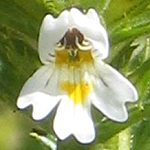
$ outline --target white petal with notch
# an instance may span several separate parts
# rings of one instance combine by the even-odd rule
[[[74,117],[73,130],[74,128],[73,133],[77,140],[82,143],[88,143],[92,142],[95,138],[95,129],[92,118],[91,119],[90,108],[86,107],[85,109],[82,105],[76,105],[75,108]]]
[[[63,140],[65,139],[72,134],[73,121],[74,111],[74,106],[73,101],[72,101],[66,96],[64,96],[61,101],[57,109],[54,121],[53,127],[55,132],[60,139]]]
[[[51,84],[47,82],[49,81],[49,82],[55,77],[56,79],[57,77],[56,73],[55,73],[54,77],[53,74],[54,72],[57,72],[58,71],[54,71],[54,67],[53,65],[48,65],[42,67],[37,71],[33,74],[33,76],[28,79],[22,89],[18,98],[17,102],[17,106],[21,109],[23,109],[31,105],[33,106],[33,115],[32,115],[35,120],[39,120],[42,119],[48,115],[57,104],[61,98],[58,93],[57,88],[52,89],[54,88],[53,87],[49,88],[48,85]],[[49,93],[54,93],[50,95]],[[47,91],[49,92],[46,92]]]
[[[134,102],[138,100],[138,95],[137,91],[133,85],[132,86],[131,82],[124,77],[118,72],[114,69],[100,60],[96,62],[95,63],[95,76],[94,73],[92,77],[91,77],[94,84],[95,91],[94,92],[91,96],[92,103],[103,113],[109,118],[116,121],[122,122],[127,120],[128,116],[127,110],[125,105],[127,101],[128,102]],[[93,71],[94,72],[93,70],[91,73],[91,75]]]

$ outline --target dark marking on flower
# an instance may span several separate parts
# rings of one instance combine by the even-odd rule
[[[49,78],[48,78],[47,82],[45,84],[44,88],[46,88],[50,81],[51,77]]]
[[[49,59],[46,59],[47,61],[53,63],[54,62],[55,54],[49,53],[48,52],[48,56],[51,56],[47,58]]]
[[[107,83],[105,82],[101,76],[99,76],[103,84],[107,87],[109,87]]]
[[[55,57],[55,55],[50,53],[48,53],[49,56],[54,57]]]
[[[84,39],[84,37],[80,31],[75,28],[71,29],[69,29],[64,36],[60,41],[61,44],[66,46],[65,47],[65,48],[70,50],[74,50],[78,48],[76,44],[76,37],[78,39],[78,43],[81,44],[82,44],[82,42]]]
[[[49,61],[47,62],[53,63],[54,61],[55,60],[46,59],[46,61]]]

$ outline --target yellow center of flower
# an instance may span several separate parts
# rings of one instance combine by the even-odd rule
[[[74,104],[84,104],[84,101],[88,96],[90,94],[93,87],[93,85],[88,83],[81,82],[77,84],[69,83],[70,82],[66,82],[62,84],[61,87],[64,91],[66,91],[70,99],[73,100]]]
[[[58,51],[54,52],[56,53],[56,60],[55,62],[57,66],[60,66],[65,64],[69,66],[67,67],[81,67],[83,64],[87,63],[85,64],[89,63],[93,63],[93,59],[91,53],[91,51],[83,51],[79,50],[76,52],[71,52],[73,53],[77,53],[73,55],[69,54],[70,53],[66,51],[68,50],[61,50],[63,51]]]

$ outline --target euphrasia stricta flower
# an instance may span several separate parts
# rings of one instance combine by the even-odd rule
[[[118,72],[110,66],[102,61],[108,57],[109,50],[109,46],[107,34],[101,23],[97,13],[96,13],[94,9],[89,9],[86,15],[75,8],[70,9],[72,10],[65,10],[60,14],[58,18],[54,18],[51,14],[45,17],[41,26],[39,38],[39,47],[38,47],[40,59],[44,65],[37,70],[26,82],[22,89],[17,102],[17,106],[22,109],[32,105],[33,109],[32,117],[36,120],[40,120],[46,117],[57,105],[57,109],[53,125],[54,130],[59,139],[63,140],[72,135],[81,143],[89,143],[95,139],[95,126],[92,119],[91,112],[91,105],[94,105],[96,108],[110,119],[120,122],[126,121],[128,117],[126,106],[125,107],[126,102],[135,102],[138,98],[138,94],[134,86],[124,77]]]

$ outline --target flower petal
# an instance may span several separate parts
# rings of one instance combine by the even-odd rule
[[[86,15],[82,13],[77,9],[76,8],[72,8],[70,12],[71,17],[70,22],[72,25],[72,26],[77,28],[86,38],[90,40],[93,45],[94,49],[98,50],[99,51],[99,55],[101,59],[104,59],[108,57],[109,51],[108,37],[106,31],[98,20],[98,18],[94,9],[89,9],[88,13]],[[90,17],[93,16],[94,16],[94,18]]]
[[[54,67],[54,65],[48,65],[40,68],[33,76],[28,79],[21,91],[19,97],[17,101],[17,106],[21,109],[28,107],[30,105],[34,106],[33,107],[33,117],[35,120],[39,120],[42,119],[52,111],[52,110],[59,101],[61,98],[58,93],[58,89],[53,86],[53,83],[56,87],[57,85],[56,83],[58,76],[59,73],[53,69]]]
[[[136,89],[131,82],[122,75],[116,70],[110,66],[106,64],[100,60],[96,62],[95,63],[95,68],[97,71],[97,72],[99,75],[108,86],[109,88],[113,89],[114,93],[118,93],[118,96],[119,94],[126,103],[126,101],[133,102],[134,102],[138,100],[138,93]]]
[[[137,91],[133,85],[124,77],[118,72],[114,69],[108,65],[99,60],[100,61],[95,62],[95,68],[96,72],[98,75],[97,77],[93,76],[92,79],[95,85],[95,93],[91,96],[92,102],[97,108],[109,118],[118,121],[126,121],[128,117],[127,111],[125,105],[126,102],[134,102],[138,99],[138,95]]]
[[[74,106],[73,101],[69,100],[67,96],[64,96],[60,103],[58,107],[54,121],[54,126],[53,124],[54,130],[55,132],[60,139],[63,140],[65,139],[72,134],[72,126],[73,128],[72,124],[73,122]]]
[[[75,137],[76,137],[79,142],[84,143],[88,143],[92,142],[95,138],[95,129],[91,116],[90,111],[90,106],[88,106],[89,108],[83,108],[83,106],[81,105],[77,105],[75,106],[74,119],[74,128],[73,133]]]
[[[48,95],[44,93],[38,92],[36,92],[36,93],[28,95],[29,96],[25,96],[19,97],[17,105],[18,105],[18,107],[22,109],[30,105],[34,106],[33,107],[33,111],[32,115],[33,119],[38,120],[40,120],[44,118],[52,111],[59,101],[60,101],[61,97],[58,96],[58,97]]]
[[[126,121],[128,119],[128,115],[127,110],[125,106],[125,104],[120,102],[118,97],[113,95],[113,93],[109,91],[106,90],[105,92],[96,90],[96,93],[92,95],[90,96],[92,96],[91,100],[95,107],[99,110],[105,115],[109,118],[115,121],[122,122]],[[104,88],[102,83],[100,84],[98,85],[102,87],[103,88]]]
[[[86,16],[87,16],[94,21],[97,22],[98,25],[100,23],[100,19],[97,12],[92,8],[90,8],[87,13]]]
[[[22,89],[19,96],[26,96],[35,92],[41,92],[46,93],[51,95],[56,96],[59,94],[58,87],[58,80],[60,73],[59,74],[59,69],[55,67],[55,64],[51,64],[43,66],[34,73],[33,76],[28,79]]]
[[[26,82],[21,91],[19,96],[23,96],[28,95],[35,92],[42,90],[45,86],[47,82],[51,76],[54,70],[54,67],[56,66],[52,65],[46,65],[41,67],[39,67],[41,68],[37,70]]]
[[[55,55],[54,54],[54,50],[55,44],[59,42],[59,41],[63,36],[68,29],[69,25],[69,21],[68,20],[69,16],[69,12],[66,10],[62,12],[59,17],[55,19],[52,15],[48,15],[45,17],[41,26],[39,38],[39,46],[38,46],[40,58],[41,60],[44,64],[48,64],[49,62],[53,61],[54,58],[49,56]]]

